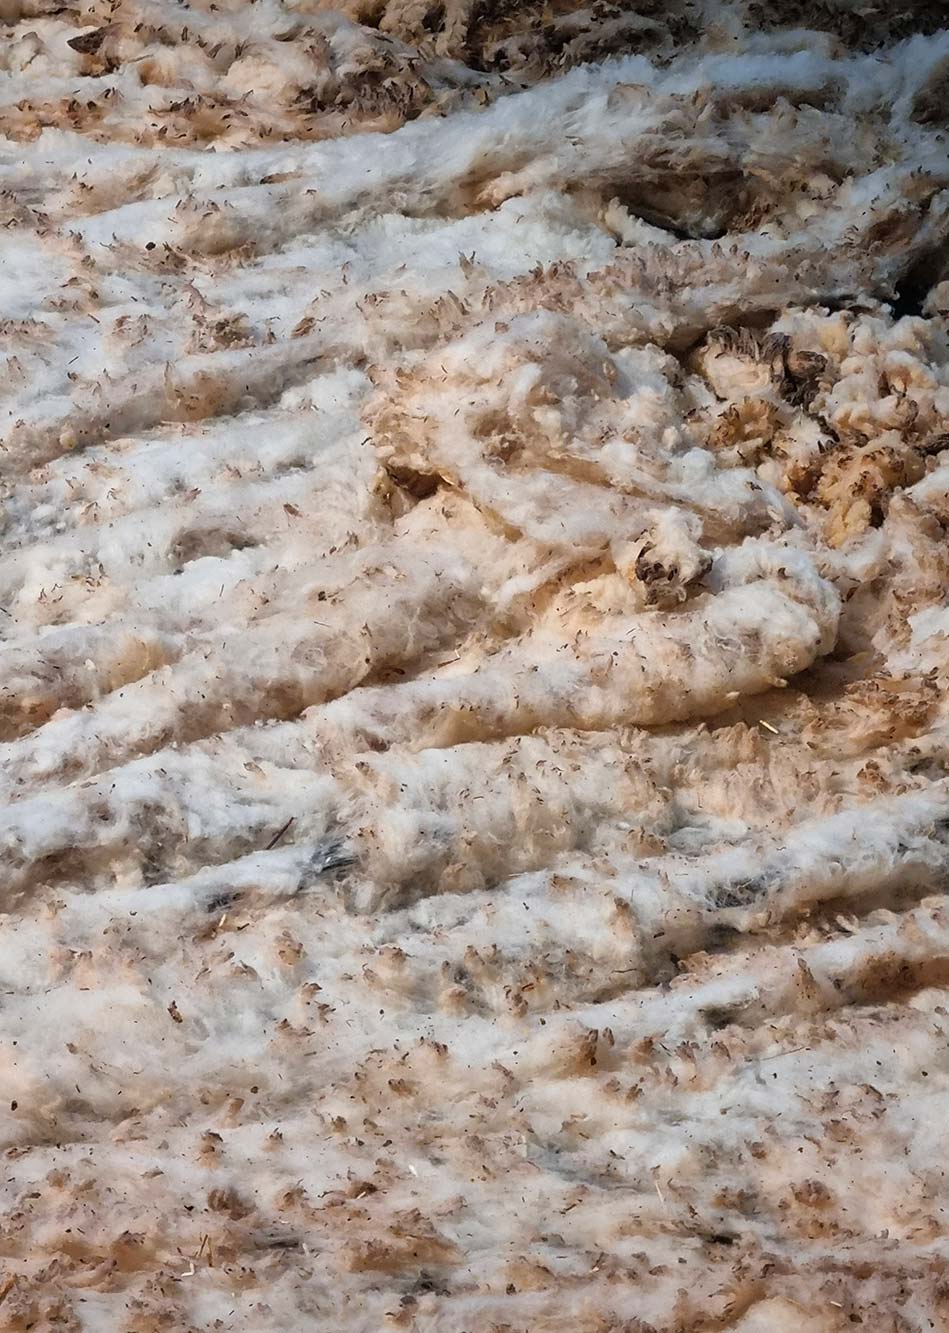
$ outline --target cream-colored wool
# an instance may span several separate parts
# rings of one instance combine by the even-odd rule
[[[92,0],[81,9],[41,0],[0,0],[0,1044],[0,1330],[501,1333],[912,1333],[947,1327],[949,1046],[949,327],[949,32],[935,5],[574,4],[398,0]]]

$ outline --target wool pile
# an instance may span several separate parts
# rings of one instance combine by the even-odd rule
[[[103,1333],[225,1330],[348,1333],[924,1333],[949,1326],[949,254],[949,20],[941,3],[593,0],[0,0],[0,1329]]]

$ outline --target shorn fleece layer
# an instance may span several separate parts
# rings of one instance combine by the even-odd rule
[[[949,230],[949,21],[943,4],[573,3],[400,0],[0,0],[0,1330],[498,1333],[917,1333],[949,1328]]]

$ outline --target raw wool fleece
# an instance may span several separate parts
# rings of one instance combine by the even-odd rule
[[[907,1333],[949,1326],[945,1126],[949,1115],[949,704],[949,270],[949,40],[943,5],[570,4],[397,1],[0,0],[0,304],[3,321],[0,555],[0,845],[2,849],[0,1330],[167,1330],[662,1333]]]

